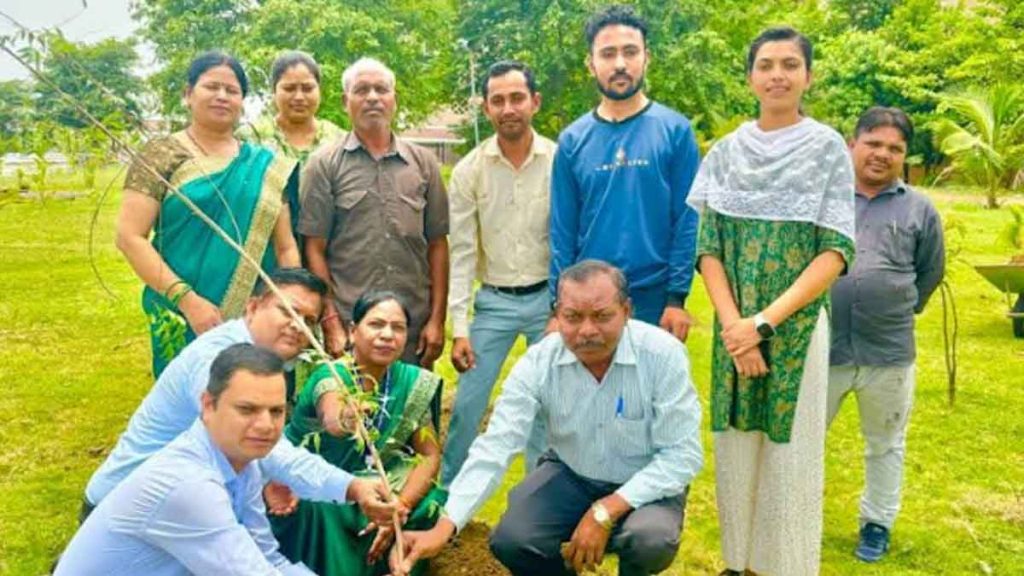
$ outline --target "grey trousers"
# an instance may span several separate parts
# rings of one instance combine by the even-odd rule
[[[516,576],[562,576],[574,573],[567,569],[561,554],[561,544],[570,540],[577,525],[593,502],[615,491],[620,485],[585,478],[576,474],[549,451],[540,460],[537,467],[509,494],[507,510],[490,537],[490,548],[495,557]],[[623,517],[613,529],[606,551],[619,555],[619,576],[643,576],[663,571],[671,565],[679,546],[687,492],[679,496],[667,498],[645,505]]]

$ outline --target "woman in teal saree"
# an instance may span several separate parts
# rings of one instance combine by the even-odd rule
[[[169,361],[193,338],[227,319],[239,316],[257,278],[257,271],[168,189],[172,187],[188,198],[265,269],[301,264],[287,209],[283,210],[282,194],[295,163],[264,148],[236,140],[233,133],[249,85],[244,70],[235,58],[216,51],[199,55],[189,67],[185,98],[192,120],[184,130],[148,141],[128,170],[117,228],[117,245],[145,286],[141,303],[149,321],[153,354],[153,374],[157,377]]]
[[[393,489],[398,493],[400,515],[407,518],[403,528],[418,530],[431,528],[442,513],[447,494],[435,482],[440,464],[440,448],[437,437],[439,410],[434,400],[441,383],[440,377],[420,367],[398,361],[405,345],[409,321],[407,311],[394,292],[372,291],[363,295],[354,305],[352,334],[353,352],[349,359],[336,360],[334,365],[350,391],[357,393],[365,407],[364,423],[371,432]],[[301,561],[320,576],[374,576],[388,573],[387,554],[393,541],[392,529],[372,527],[356,505],[300,501],[292,514],[270,517],[282,553],[295,563]],[[353,436],[354,415],[345,409],[337,383],[323,365],[310,376],[299,395],[285,434],[293,444],[303,446],[353,475],[376,477],[367,452]]]

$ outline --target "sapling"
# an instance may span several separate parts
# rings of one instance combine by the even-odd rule
[[[207,226],[241,257],[241,266],[251,266],[264,282],[270,292],[277,297],[296,328],[306,337],[317,354],[323,358],[329,358],[325,348],[278,287],[255,259],[250,256],[238,242],[207,215],[186,195],[92,114],[35,66],[30,64],[9,46],[9,37],[0,36],[0,50],[8,54],[38,80],[50,86],[67,102],[83,115],[87,122],[101,131],[116,147],[121,148],[134,163],[154,177],[167,188],[167,193],[177,198],[193,215]],[[355,435],[364,445],[379,479],[390,487],[389,478],[372,438],[361,418],[355,418]],[[349,392],[333,363],[326,362],[327,370],[339,386],[339,394],[345,408],[356,414],[360,413],[362,407],[357,397]],[[398,558],[401,563],[404,556],[401,521],[397,508],[392,517]],[[389,488],[390,503],[398,503],[397,496]]]

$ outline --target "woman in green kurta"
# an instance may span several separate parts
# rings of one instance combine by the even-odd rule
[[[447,494],[434,482],[440,465],[440,449],[437,438],[439,411],[434,401],[442,379],[427,370],[397,360],[404,349],[408,327],[408,314],[395,293],[371,290],[354,304],[352,334],[353,351],[351,359],[335,361],[334,365],[350,391],[361,393],[366,412],[362,418],[371,434],[379,435],[374,442],[394,490],[398,492],[400,514],[409,517],[403,527],[417,530],[430,529],[440,516]],[[390,528],[367,530],[367,519],[355,504],[300,502],[293,514],[272,517],[272,525],[283,554],[291,560],[303,562],[320,576],[371,576],[388,573],[387,554],[394,537]],[[376,477],[368,453],[353,436],[354,415],[345,409],[338,385],[325,365],[313,372],[300,393],[285,434],[293,444],[306,447],[336,466],[358,476]]]
[[[717,497],[725,575],[745,574],[815,576],[820,566],[826,392],[828,369],[828,288],[854,257],[854,177],[845,142],[837,132],[801,114],[801,99],[811,80],[812,47],[806,38],[790,28],[764,31],[754,42],[748,54],[748,82],[760,102],[759,119],[746,123],[717,143],[707,155],[687,200],[702,216],[696,260],[715,309],[711,404],[716,460]]]
[[[334,141],[344,134],[343,130],[330,121],[316,117],[321,101],[320,85],[321,77],[320,67],[310,55],[300,51],[287,51],[277,57],[271,67],[271,87],[275,113],[262,117],[253,123],[244,126],[237,132],[240,138],[256,142],[298,163],[298,168],[289,180],[285,195],[290,209],[294,235],[301,251],[301,239],[296,230],[299,221],[301,168],[311,154],[324,145]]]
[[[235,58],[217,51],[199,55],[189,66],[185,99],[190,112],[190,123],[184,130],[148,141],[128,170],[117,228],[117,245],[145,286],[141,303],[150,323],[154,376],[158,376],[169,361],[192,339],[224,320],[240,316],[257,280],[257,270],[248,264],[177,196],[168,190],[172,186],[190,200],[265,269],[300,265],[299,252],[291,232],[290,213],[282,208],[282,192],[296,162],[274,154],[271,150],[237,140],[233,134],[249,84],[243,69]]]

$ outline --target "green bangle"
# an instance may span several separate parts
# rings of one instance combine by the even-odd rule
[[[166,298],[170,300],[171,298],[170,294],[174,289],[176,287],[183,284],[187,285],[186,281],[179,279],[171,284],[163,293]]]
[[[177,307],[182,299],[189,293],[193,291],[193,288],[189,285],[185,283],[185,287],[177,293],[170,299],[172,304]]]

